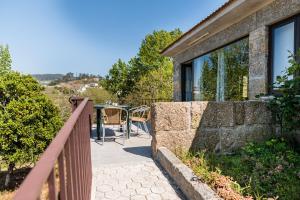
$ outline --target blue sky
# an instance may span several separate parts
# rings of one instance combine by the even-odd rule
[[[159,29],[172,30],[176,28],[186,31],[227,1],[225,0],[84,0],[0,0],[0,44],[8,44],[13,58],[13,69],[25,73],[66,73],[70,71],[76,73],[89,73],[105,75],[113,63],[119,58],[127,61],[132,57],[136,55],[141,42],[145,35]]]

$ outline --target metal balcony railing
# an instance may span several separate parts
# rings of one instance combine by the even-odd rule
[[[35,200],[41,198],[41,194],[45,184],[48,184],[48,195],[47,199],[54,200],[58,199],[63,200],[71,199],[74,200],[89,200],[91,195],[92,172],[90,142],[91,120],[93,109],[93,103],[86,98],[86,99],[77,100],[73,101],[73,113],[41,156],[39,160],[18,189],[14,198],[16,200]]]

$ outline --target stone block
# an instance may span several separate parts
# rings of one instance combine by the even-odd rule
[[[271,112],[267,107],[267,102],[255,101],[248,101],[244,103],[245,109],[245,124],[249,125],[250,124],[270,124],[272,121],[272,117]]]
[[[217,148],[219,141],[219,129],[215,128],[202,128],[198,130],[197,131],[195,137],[192,144],[191,149],[195,151],[200,149],[203,150],[205,149],[211,151],[215,151],[216,147]]]
[[[190,104],[192,103],[186,102],[163,102],[161,103],[156,103],[152,105],[151,110],[151,115],[152,115],[151,119],[152,129],[155,131],[181,131],[188,130],[190,127]]]
[[[267,55],[263,55],[260,51],[260,55],[252,54],[250,55],[249,62],[249,74],[250,78],[261,77],[266,77],[267,79]]]
[[[267,89],[267,80],[264,76],[262,77],[250,77],[249,80],[249,95],[248,95],[250,100],[254,100],[257,98],[254,96],[261,94],[266,94],[268,90]]]
[[[235,107],[234,113],[234,117],[235,125],[239,125],[244,124],[245,112],[244,106],[244,102],[240,101],[242,102],[234,102],[234,109]]]
[[[242,125],[234,127],[233,129],[223,128],[220,129],[220,152],[223,153],[230,153],[242,147],[249,142],[261,142],[266,140],[270,138],[273,134],[273,127],[270,125],[263,125],[256,124],[252,125]]]
[[[217,113],[217,120],[219,127],[229,127],[234,126],[234,102],[226,101],[228,102],[216,102],[214,103],[216,107]]]
[[[218,127],[217,112],[217,110],[215,106],[217,104],[214,102],[209,102],[207,105],[205,110],[202,115],[201,123],[199,128],[202,127]]]
[[[162,146],[166,147],[171,150],[174,151],[177,149],[182,149],[189,150],[191,147],[194,140],[196,134],[196,130],[191,130],[187,131],[160,131],[156,132],[155,136],[153,137],[151,147],[152,145],[152,150],[153,154],[156,154],[157,149]]]
[[[229,127],[234,126],[234,104],[235,103],[227,101],[229,102],[209,102],[206,107],[203,114],[201,123],[201,127],[206,127],[217,128],[222,126]]]
[[[191,107],[191,123],[192,129],[196,129],[199,128],[202,120],[203,115],[206,111],[207,106],[209,102],[207,101],[199,101],[197,102],[192,102]]]

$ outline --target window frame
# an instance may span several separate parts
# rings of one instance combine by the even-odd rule
[[[274,79],[273,78],[274,69],[273,62],[274,54],[273,50],[274,46],[273,40],[274,42],[274,30],[277,28],[279,28],[288,24],[294,22],[294,52],[296,53],[297,51],[300,47],[300,14],[298,14],[278,22],[274,24],[269,26],[269,41],[268,48],[269,46],[268,67],[268,92],[270,95],[275,94],[280,94],[280,91],[277,90],[273,88]]]
[[[186,92],[186,68],[191,68],[192,72],[191,71],[192,75],[191,79],[192,83],[194,81],[193,76],[193,68],[191,63],[184,63],[186,64],[181,64],[181,99],[184,103],[185,102],[187,101]]]

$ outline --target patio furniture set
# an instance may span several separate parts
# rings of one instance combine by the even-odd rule
[[[127,105],[119,105],[103,104],[99,104],[94,106],[96,110],[97,128],[97,140],[102,140],[103,145],[106,137],[105,127],[110,126],[119,126],[120,130],[123,134],[123,146],[125,142],[125,139],[129,139],[131,134],[131,125],[135,122],[137,129],[136,131],[139,135],[139,129],[143,129],[150,137],[150,133],[146,123],[150,120],[150,107],[145,105],[140,106],[132,108]]]

